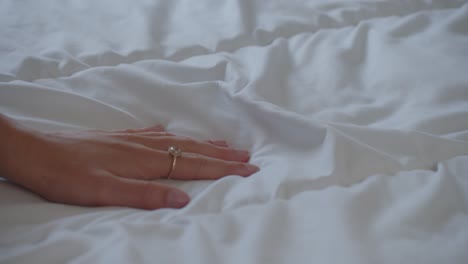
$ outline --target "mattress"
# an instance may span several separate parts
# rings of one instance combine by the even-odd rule
[[[142,210],[120,207],[84,207],[52,203],[5,180],[0,180],[0,263],[368,263],[468,263],[468,2],[456,0],[300,1],[245,1],[241,0],[149,1],[100,0],[96,1],[26,1],[1,0],[0,9],[0,112],[25,126],[42,131],[137,128],[162,123],[169,132],[202,140],[225,139],[234,147],[251,151],[251,162],[261,170],[248,178],[233,175],[214,181],[163,181],[187,192],[193,200],[183,209]]]

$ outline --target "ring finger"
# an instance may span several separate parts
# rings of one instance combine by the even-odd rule
[[[168,166],[168,176],[172,170],[172,175],[171,179],[182,180],[203,180],[201,179],[211,180],[218,179],[224,176],[230,175],[249,176],[259,170],[255,165],[241,162],[227,161],[191,153],[184,153],[178,157],[173,157],[172,155],[168,154],[169,159],[166,158]]]

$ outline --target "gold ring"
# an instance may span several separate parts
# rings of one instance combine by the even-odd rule
[[[170,146],[168,149],[168,153],[172,156],[172,165],[169,173],[167,177],[167,179],[170,179],[172,176],[175,170],[177,159],[179,157],[183,154],[182,153],[181,149],[178,148],[174,146]]]

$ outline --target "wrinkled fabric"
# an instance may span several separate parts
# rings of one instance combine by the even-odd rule
[[[375,1],[209,1],[126,1],[122,0],[78,1],[24,1],[2,0],[0,8],[0,112],[31,128],[46,131],[134,128],[162,124],[171,132],[200,139],[225,139],[234,147],[249,150],[252,154],[251,162],[262,169],[247,179],[233,175],[216,181],[164,182],[188,192],[193,200],[184,208],[149,211],[114,207],[89,208],[51,203],[6,181],[0,181],[0,263],[369,263],[468,263],[468,2],[451,0]]]

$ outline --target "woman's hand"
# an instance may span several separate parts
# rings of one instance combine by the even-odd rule
[[[165,178],[172,169],[172,157],[167,151],[170,146],[176,146],[184,152],[178,159],[171,178],[175,180],[198,180],[205,179],[214,180],[229,175],[249,176],[259,169],[247,163],[249,156],[248,152],[231,149],[222,141],[203,142],[165,132],[162,127],[157,126],[143,129],[118,131],[93,131],[45,134],[22,129],[13,137],[9,137],[7,152],[1,152],[0,172],[8,179],[40,195],[49,201],[86,206],[125,206],[146,209],[169,208],[180,208],[186,205],[190,198],[184,192],[154,180]]]

